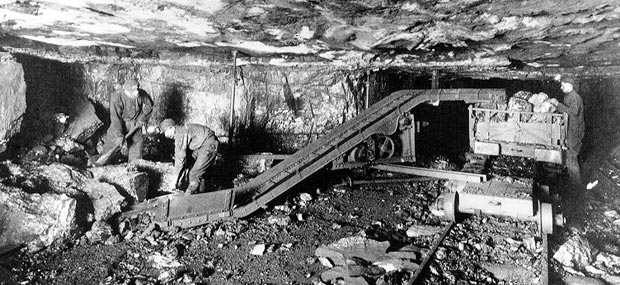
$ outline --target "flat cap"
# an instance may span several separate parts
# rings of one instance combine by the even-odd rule
[[[138,88],[139,86],[138,81],[134,79],[128,79],[124,81],[123,88],[126,90],[134,90]]]
[[[577,87],[577,83],[575,79],[575,78],[568,76],[562,76],[560,82],[565,83],[570,83],[573,87]]]
[[[160,131],[164,131],[170,127],[175,126],[176,124],[176,122],[172,119],[169,118],[164,120],[159,124]]]

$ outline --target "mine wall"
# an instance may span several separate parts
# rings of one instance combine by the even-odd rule
[[[221,142],[228,143],[230,102],[232,95],[232,82],[236,82],[234,141],[237,149],[247,153],[259,152],[292,153],[354,116],[366,107],[366,101],[371,104],[397,90],[415,88],[431,88],[431,74],[422,71],[412,72],[389,70],[366,71],[322,67],[304,68],[251,65],[239,66],[236,81],[231,76],[232,67],[221,64],[208,67],[188,67],[157,65],[137,65],[96,63],[67,63],[26,55],[4,53],[0,66],[3,76],[0,90],[2,98],[0,130],[5,143],[11,141],[8,146],[32,148],[59,132],[55,117],[60,113],[68,115],[68,127],[63,131],[95,153],[106,143],[105,133],[109,125],[108,106],[111,94],[119,92],[125,78],[138,78],[142,87],[152,98],[155,105],[149,124],[154,125],[168,116],[184,123],[196,122],[207,125],[215,131]],[[614,148],[616,139],[620,136],[620,127],[614,120],[620,113],[620,101],[615,93],[620,85],[620,80],[613,76],[590,76],[579,79],[579,92],[584,99],[586,131],[581,158],[585,164],[584,171],[588,171],[600,157]],[[446,73],[439,80],[438,88],[505,88],[509,96],[519,91],[543,92],[554,98],[562,98],[557,83],[550,79],[532,80],[512,80],[505,78],[474,79],[458,77],[458,73]]]
[[[14,54],[1,62],[0,69],[11,76],[3,76],[2,93],[5,102],[3,123],[4,138],[16,136],[20,146],[35,147],[39,140],[53,132],[54,116],[60,112],[69,116],[69,134],[79,142],[95,146],[96,140],[104,138],[109,122],[108,106],[111,94],[119,92],[125,78],[138,78],[142,88],[152,97],[155,107],[149,123],[155,125],[166,117],[189,123],[194,122],[204,124],[212,128],[222,142],[227,142],[233,78],[230,66],[216,65],[207,68],[154,65],[128,65],[95,63],[67,63],[20,54]],[[370,72],[321,67],[309,68],[280,67],[257,65],[239,66],[235,92],[235,128],[234,138],[238,148],[253,152],[293,153],[343,122],[351,118],[365,108],[367,99],[370,105],[398,89],[431,89],[431,77],[429,73],[382,70]],[[598,138],[618,137],[620,128],[613,119],[620,113],[620,102],[615,94],[620,82],[616,77],[589,77],[580,79],[580,90],[586,111],[586,133],[582,159],[611,150],[614,140],[602,140]],[[505,88],[509,96],[519,91],[543,92],[554,98],[562,97],[556,82],[548,79],[534,80],[514,80],[494,78],[485,79],[457,78],[458,74],[450,74],[441,79],[438,88]]]
[[[231,66],[215,65],[206,68],[156,65],[132,65],[92,63],[66,63],[20,54],[14,55],[10,65],[6,64],[1,68],[10,68],[21,65],[27,89],[26,94],[27,107],[19,139],[21,145],[27,144],[33,146],[53,129],[54,116],[60,112],[69,116],[69,124],[73,129],[72,137],[82,143],[94,144],[93,140],[101,139],[109,125],[109,103],[111,94],[121,92],[122,83],[128,78],[137,78],[142,89],[151,96],[155,106],[149,124],[156,125],[165,118],[169,117],[183,123],[200,123],[208,126],[215,131],[221,142],[228,142],[229,117],[232,87],[235,81],[235,128],[234,139],[241,148],[247,147],[249,151],[269,151],[285,153],[294,152],[340,123],[349,119],[363,108],[365,84],[359,84],[365,75],[354,70],[341,70],[334,68],[297,68],[251,65],[238,67],[238,78],[234,81]],[[18,82],[7,82],[11,86],[24,83]]]
[[[5,159],[14,158],[25,161],[28,154],[39,158],[50,151],[51,164],[36,164],[25,167],[6,162],[1,168],[3,199],[12,207],[24,201],[34,209],[42,212],[34,217],[20,214],[6,218],[14,221],[6,227],[17,231],[14,236],[1,235],[0,240],[12,247],[0,249],[9,252],[16,243],[25,244],[34,251],[50,246],[56,240],[67,239],[90,229],[77,243],[115,242],[112,228],[120,227],[113,218],[130,204],[154,197],[159,189],[172,189],[170,173],[172,153],[171,144],[164,151],[161,140],[145,151],[149,161],[80,171],[90,166],[78,157],[62,154],[62,150],[70,153],[76,148],[84,149],[90,156],[81,159],[92,159],[110,144],[105,134],[109,124],[109,104],[111,94],[121,92],[121,85],[129,78],[137,78],[142,89],[151,96],[155,107],[148,125],[155,126],[165,118],[173,118],[179,122],[204,124],[212,128],[223,145],[222,152],[292,154],[315,141],[395,91],[406,89],[427,89],[494,88],[505,89],[507,98],[520,91],[542,92],[560,101],[562,97],[558,82],[548,78],[522,80],[505,77],[471,78],[452,71],[433,76],[433,71],[421,71],[348,69],[320,66],[310,67],[281,67],[247,63],[237,67],[237,77],[233,78],[232,66],[219,63],[201,67],[175,65],[62,62],[21,54],[2,53],[0,59],[0,152]],[[579,92],[582,96],[585,108],[586,135],[582,155],[584,177],[593,177],[601,163],[616,149],[620,128],[615,119],[620,117],[620,101],[617,96],[620,80],[612,76],[590,76],[579,78]],[[442,102],[438,105],[422,104],[413,109],[416,118],[429,124],[428,133],[417,138],[417,153],[421,156],[447,155],[451,161],[469,150],[468,137],[467,104],[460,102]],[[54,212],[69,213],[52,233],[49,221],[59,217],[38,218]],[[15,225],[41,221],[37,238],[31,241],[29,230]],[[414,187],[430,200],[442,186],[437,185]],[[230,110],[233,87],[235,96],[232,141],[229,140]],[[424,207],[414,215],[426,222],[434,222]],[[154,230],[140,221],[137,232],[146,237]],[[612,244],[609,240],[589,236],[591,240],[601,244]],[[339,237],[341,224],[330,225]],[[203,227],[188,231],[192,234],[207,229]],[[336,187],[335,196],[347,192]],[[459,228],[462,233],[476,230]],[[291,222],[289,217],[283,224],[287,227]],[[312,177],[323,183],[328,179]],[[224,162],[218,169],[231,166]],[[123,239],[132,239],[126,231]],[[14,214],[7,208],[0,212]],[[298,223],[305,218],[297,215]],[[317,186],[316,196],[322,192]],[[56,141],[65,139],[64,144]]]

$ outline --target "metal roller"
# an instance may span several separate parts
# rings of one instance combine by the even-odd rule
[[[508,204],[504,205],[495,203],[497,197],[478,195],[459,194],[458,192],[449,192],[441,195],[439,203],[443,209],[445,219],[453,221],[457,221],[459,213],[472,214],[483,214],[512,217],[521,220],[537,222],[539,231],[544,234],[552,234],[555,226],[564,226],[565,220],[561,213],[554,213],[552,204],[540,202],[532,203],[532,201],[523,200],[521,204]],[[511,207],[514,205],[518,205],[521,207]],[[499,200],[505,203],[506,200]],[[473,200],[471,196],[475,196]],[[464,195],[466,197],[459,197]]]

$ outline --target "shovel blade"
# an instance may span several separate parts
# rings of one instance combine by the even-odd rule
[[[121,148],[122,147],[117,145],[106,153],[102,155],[96,160],[95,165],[98,166],[103,166],[109,164],[111,160],[117,156],[120,152]]]
[[[159,207],[159,212],[156,216],[156,222],[162,227],[179,227],[186,228],[201,225],[213,221],[232,217],[232,208],[234,200],[234,192],[230,189],[218,191],[191,195],[168,195],[168,199],[162,200],[161,203],[166,204]]]

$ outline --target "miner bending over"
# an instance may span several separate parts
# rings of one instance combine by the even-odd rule
[[[182,174],[185,169],[189,169],[188,179],[189,184],[185,192],[186,196],[198,191],[202,179],[207,170],[215,161],[219,142],[213,130],[205,126],[197,124],[187,124],[184,126],[177,125],[173,119],[166,119],[160,123],[160,130],[168,138],[174,138],[175,142],[175,147],[174,174],[176,178],[175,186],[178,190],[183,181]],[[189,154],[193,160],[193,163],[189,162],[187,158]]]
[[[153,103],[150,97],[144,90],[138,89],[138,81],[131,79],[127,79],[123,85],[123,92],[112,98],[110,109],[110,117],[111,123],[109,131],[114,139],[115,145],[127,145],[127,153],[129,162],[142,158],[143,134],[153,108]]]

